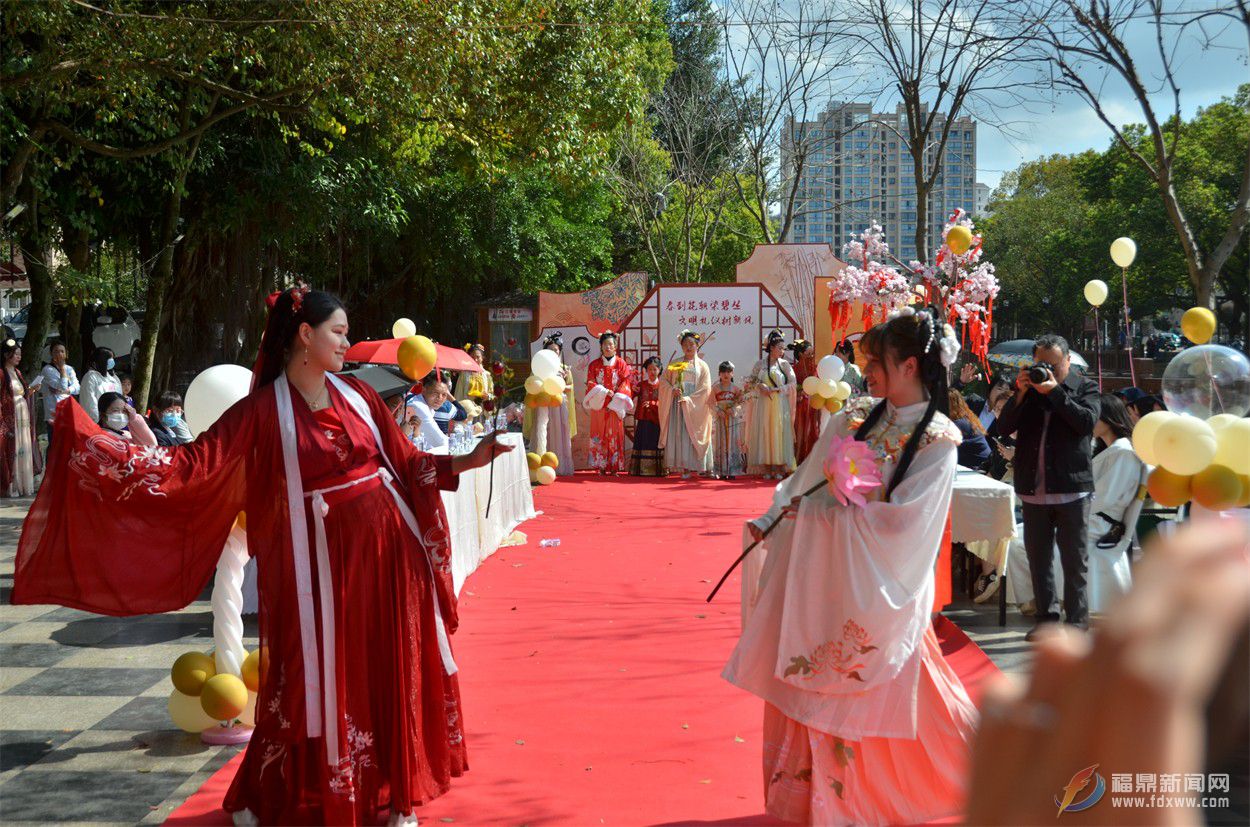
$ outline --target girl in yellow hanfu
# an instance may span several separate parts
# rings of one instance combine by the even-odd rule
[[[779,330],[770,333],[765,348],[765,357],[756,363],[747,379],[745,389],[748,398],[746,427],[748,473],[760,475],[765,479],[782,479],[795,469],[793,416],[796,401],[797,381],[789,362],[782,357],[787,343]]]

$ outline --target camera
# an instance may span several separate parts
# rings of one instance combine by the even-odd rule
[[[1052,369],[1047,363],[1036,363],[1028,368],[1028,377],[1031,383],[1036,384],[1040,384],[1044,383],[1050,379],[1052,374]]]

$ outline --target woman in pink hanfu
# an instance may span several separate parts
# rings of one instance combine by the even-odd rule
[[[946,368],[959,348],[952,331],[927,310],[898,316],[872,329],[862,340],[872,398],[855,399],[828,424],[804,464],[777,488],[772,509],[746,527],[756,540],[775,520],[783,521],[748,558],[743,578],[743,633],[723,674],[727,680],[765,700],[763,778],[767,813],[788,821],[823,825],[920,823],[960,813],[968,753],[977,713],[957,675],[943,658],[929,618],[934,597],[934,568],[951,498],[959,433],[938,408],[946,401]],[[826,477],[826,464],[856,473],[865,446],[872,452],[863,476],[880,475],[880,486],[857,487],[840,478],[803,498]]]
[[[617,352],[617,338],[615,333],[606,332],[600,336],[601,357],[592,361],[587,370],[587,389],[582,403],[590,415],[590,435],[589,464],[601,474],[613,474],[626,471],[624,417],[634,409],[631,366]]]

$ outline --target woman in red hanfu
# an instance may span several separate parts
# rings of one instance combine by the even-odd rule
[[[623,357],[617,354],[617,338],[615,333],[605,332],[599,336],[601,357],[591,362],[587,370],[587,390],[582,404],[590,414],[591,422],[589,464],[601,474],[613,474],[626,471],[624,417],[635,408],[632,393],[632,370]]]
[[[798,388],[798,399],[794,413],[795,449],[795,462],[801,464],[815,444],[820,432],[821,412],[811,408],[808,395],[802,390],[802,384],[807,377],[817,375],[817,366],[811,342],[802,339],[798,339],[789,346],[794,355],[794,368],[796,384]]]
[[[60,406],[49,469],[19,540],[13,603],[53,603],[118,616],[177,610],[195,599],[212,572],[237,514],[247,511],[249,553],[258,559],[262,672],[253,738],[223,805],[238,823],[366,824],[389,816],[391,823],[415,824],[414,809],[447,791],[451,779],[467,771],[459,691],[449,637],[457,625],[446,518],[438,491],[455,489],[459,474],[509,450],[489,437],[465,457],[435,456],[418,451],[404,438],[376,392],[359,381],[337,377],[348,346],[348,320],[340,301],[328,294],[297,287],[275,296],[249,394],[192,444],[173,448],[135,446],[103,431],[73,402]]]

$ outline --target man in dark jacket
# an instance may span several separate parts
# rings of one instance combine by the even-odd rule
[[[1035,595],[1038,625],[1060,620],[1053,570],[1053,548],[1057,543],[1064,575],[1064,611],[1067,624],[1088,628],[1087,573],[1087,527],[1093,483],[1091,437],[1100,413],[1098,384],[1070,369],[1069,345],[1060,335],[1046,335],[1035,340],[1034,361],[1048,370],[1046,381],[1033,383],[1026,368],[1018,374],[1015,394],[1008,400],[998,420],[998,431],[1004,435],[1015,435],[1017,444],[1013,463],[1015,489],[1023,504],[1024,541]],[[1032,641],[1039,627],[1034,627],[1027,637]]]

